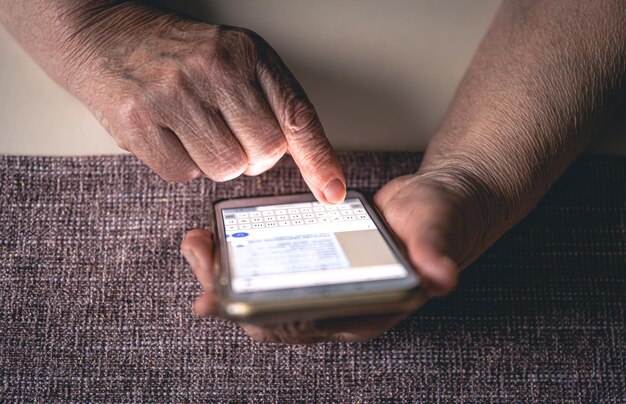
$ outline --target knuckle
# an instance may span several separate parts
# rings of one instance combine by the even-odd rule
[[[230,45],[235,45],[243,48],[247,50],[254,49],[258,47],[263,41],[261,37],[255,32],[251,30],[244,28],[238,27],[220,26],[219,29],[221,35],[226,41]]]
[[[321,129],[317,114],[313,106],[307,100],[303,100],[300,96],[286,103],[286,107],[283,116],[283,120],[286,127],[292,132],[296,134],[300,134],[315,131],[313,130]]]
[[[178,67],[167,68],[163,73],[157,88],[158,88],[157,93],[166,100],[172,100],[180,98],[182,94],[188,91],[188,82],[186,74]]]
[[[146,107],[143,98],[137,95],[130,95],[118,106],[118,114],[121,121],[124,126],[132,128],[142,127]]]
[[[164,148],[154,147],[144,143],[139,143],[131,148],[131,152],[138,158],[146,164],[161,177],[164,181],[174,183],[182,183],[190,181],[200,176],[201,172],[189,158]]]
[[[252,31],[246,29],[233,27],[220,26],[218,29],[219,44],[214,51],[213,65],[211,70],[213,75],[219,78],[239,77],[243,75],[246,79],[251,79],[255,64],[258,57],[260,44],[264,43],[260,36]]]
[[[165,73],[163,78],[165,82],[169,84],[169,87],[179,88],[180,87],[185,86],[187,81],[184,72],[180,68],[176,67],[168,68]]]
[[[240,160],[236,161],[226,162],[219,163],[213,171],[213,172],[207,174],[211,179],[217,182],[224,182],[238,177],[243,174],[247,167],[247,162],[244,160]]]

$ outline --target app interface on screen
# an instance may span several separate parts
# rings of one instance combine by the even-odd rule
[[[311,202],[224,209],[222,211],[231,268],[231,287],[237,293],[277,289],[400,278],[407,276],[406,269],[397,259],[359,199],[351,198],[338,205],[324,205],[317,202]]]

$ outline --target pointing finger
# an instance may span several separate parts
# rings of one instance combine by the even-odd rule
[[[324,132],[322,125],[314,108],[300,85],[275,52],[270,49],[261,59],[266,62],[257,68],[258,79],[273,112],[276,117],[286,139],[289,152],[298,166],[308,186],[319,201],[331,203],[340,203],[346,196],[346,181],[337,157]]]

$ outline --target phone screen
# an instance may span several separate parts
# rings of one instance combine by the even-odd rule
[[[236,208],[223,208],[222,213],[229,259],[232,290],[236,293],[243,293],[302,287],[405,278],[408,274],[407,269],[399,260],[358,198],[350,198],[338,205],[324,205],[318,202],[304,202]]]

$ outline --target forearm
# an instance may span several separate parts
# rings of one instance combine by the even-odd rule
[[[571,2],[551,1],[508,1],[503,4],[472,62],[445,117],[428,147],[420,172],[424,177],[449,178],[450,182],[477,201],[477,210],[489,230],[486,238],[492,240],[527,214],[567,166],[584,148],[590,139],[624,98],[626,67],[626,8],[622,1],[599,1],[595,3],[584,0]]]
[[[154,24],[157,30],[159,25],[165,25],[168,14],[139,2],[107,0],[78,0],[18,1],[0,0],[0,21],[12,35],[40,66],[56,81],[74,93],[78,92],[85,75],[92,74],[98,63],[107,63],[101,55],[114,38],[121,35],[132,35],[133,30],[140,30],[147,24]]]

